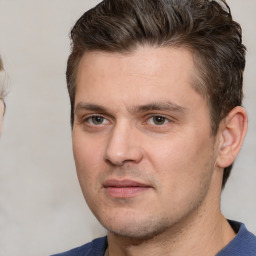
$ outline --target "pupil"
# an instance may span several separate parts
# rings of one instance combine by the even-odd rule
[[[103,118],[98,116],[94,116],[96,117],[93,117],[93,122],[96,124],[101,124],[103,120]]]
[[[165,118],[160,116],[158,116],[154,117],[154,119],[155,123],[159,125],[159,124],[163,124],[165,122]]]

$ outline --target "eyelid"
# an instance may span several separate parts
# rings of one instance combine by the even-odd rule
[[[160,126],[158,127],[169,124],[170,123],[174,122],[173,118],[168,117],[162,114],[159,114],[155,113],[157,114],[152,114],[148,115],[146,119],[146,123],[149,123],[149,120],[155,117],[161,117],[165,119],[165,122],[164,123],[160,125],[159,123],[159,125],[155,124],[151,124],[149,125],[156,126]]]
[[[82,122],[86,122],[90,125],[96,126],[105,125],[111,123],[108,117],[107,119],[104,115],[100,114],[89,114],[85,116],[84,116],[82,120]],[[91,122],[88,121],[92,118],[94,117],[100,117],[104,119],[104,122],[101,124],[97,124],[99,125],[94,124]],[[105,122],[106,121],[108,122]]]

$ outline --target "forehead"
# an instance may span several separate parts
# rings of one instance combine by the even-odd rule
[[[111,62],[119,60],[119,64],[127,64],[126,68],[130,67],[131,71],[134,66],[129,66],[130,63],[134,63],[136,60],[136,68],[140,66],[146,67],[149,73],[153,71],[157,71],[158,67],[164,64],[168,64],[177,67],[186,63],[192,67],[194,67],[193,56],[191,51],[184,47],[174,47],[168,46],[162,47],[146,45],[139,45],[134,49],[128,52],[121,52],[123,53],[115,52],[93,51],[87,52],[83,55],[79,64],[78,70],[79,70],[90,61],[94,62],[90,64],[94,64],[104,65]],[[94,66],[90,65],[90,66],[94,68]],[[89,66],[86,67],[89,68]]]
[[[184,48],[162,47],[140,46],[128,53],[113,53],[98,51],[92,51],[84,54],[79,64],[76,80],[77,80],[78,85],[81,80],[90,78],[91,76],[96,75],[100,78],[104,77],[111,79],[115,79],[117,74],[120,78],[121,75],[134,76],[139,75],[151,79],[155,77],[160,78],[169,73],[171,74],[179,71],[179,74],[186,79],[194,73],[194,65],[192,53]]]
[[[115,96],[124,101],[132,100],[145,101],[151,100],[158,101],[165,98],[174,102],[190,97],[192,93],[196,94],[192,84],[195,71],[193,56],[191,52],[184,48],[162,47],[141,46],[131,52],[124,54],[119,53],[93,52],[86,53],[82,58],[79,65],[77,74],[75,102],[81,101],[85,99],[90,100],[94,100],[100,97],[109,98],[109,101],[113,100]]]

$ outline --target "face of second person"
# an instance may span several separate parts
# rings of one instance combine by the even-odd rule
[[[73,144],[74,156],[79,180],[85,198],[93,213],[98,219],[109,231],[123,236],[143,238],[162,232],[180,222],[194,213],[199,206],[205,201],[214,176],[214,165],[216,158],[214,143],[211,130],[209,110],[205,99],[192,88],[192,76],[195,71],[191,53],[184,49],[166,48],[155,48],[146,46],[138,48],[130,54],[126,54],[95,52],[86,53],[81,60],[77,75],[77,88],[75,98],[75,118],[73,130]]]
[[[4,103],[1,99],[0,102],[0,135],[2,130],[2,125],[4,113],[5,108]]]

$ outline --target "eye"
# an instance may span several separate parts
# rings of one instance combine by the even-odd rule
[[[169,120],[165,117],[158,115],[154,116],[153,116],[148,119],[148,123],[152,125],[156,125],[158,126],[163,125],[169,122]]]
[[[97,125],[108,124],[109,122],[104,117],[100,116],[92,116],[88,118],[87,117],[87,122],[92,125]]]

